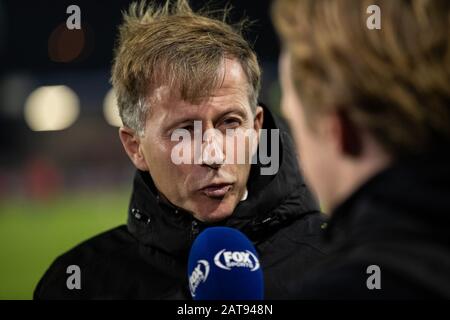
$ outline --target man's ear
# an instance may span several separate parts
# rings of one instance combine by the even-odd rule
[[[262,107],[261,106],[257,106],[255,111],[255,115],[254,119],[253,128],[257,134],[252,136],[251,148],[251,152],[254,156],[256,152],[260,141],[260,129],[262,129],[264,117],[264,111]]]
[[[125,150],[127,154],[137,169],[144,171],[148,171],[148,167],[145,160],[142,150],[140,138],[133,130],[122,126],[119,130],[119,136]]]
[[[254,124],[254,128],[257,132],[261,129],[262,129],[264,118],[264,111],[262,107],[261,106],[257,106],[255,111]]]
[[[340,153],[346,156],[351,157],[358,157],[362,153],[363,149],[362,136],[360,131],[357,127],[351,120],[348,114],[345,110],[339,110],[334,112],[332,116],[332,135],[334,135],[336,139],[337,147]]]

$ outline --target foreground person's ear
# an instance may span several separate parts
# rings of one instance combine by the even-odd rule
[[[119,136],[123,146],[125,150],[131,161],[132,161],[136,168],[143,171],[148,171],[148,167],[146,163],[141,144],[140,137],[136,134],[134,130],[122,126],[119,130]]]

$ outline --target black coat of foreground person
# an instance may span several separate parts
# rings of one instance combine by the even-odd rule
[[[190,299],[187,277],[187,263],[190,247],[194,239],[205,226],[189,214],[178,210],[160,199],[148,172],[137,171],[129,211],[128,226],[121,226],[90,239],[56,259],[37,286],[34,295],[34,299]],[[289,299],[296,290],[302,274],[323,255],[321,243],[323,221],[315,201],[306,187],[298,169],[294,145],[287,131],[280,128],[281,152],[280,170],[273,176],[260,175],[259,165],[253,165],[248,182],[248,199],[239,203],[232,216],[219,224],[237,228],[246,234],[254,243],[259,254],[264,275],[265,299]],[[66,283],[69,276],[65,270],[71,265],[79,266],[81,273],[81,289],[69,290]],[[267,128],[276,128],[275,122],[266,109],[265,123]]]
[[[305,279],[304,285],[299,289],[298,298],[305,299],[450,299],[450,234],[447,229],[450,222],[450,153],[443,149],[434,153],[403,160],[375,176],[352,195],[335,210],[325,233],[332,248],[328,256]],[[380,270],[368,269],[371,266],[376,266]],[[376,279],[375,272],[379,272],[379,280]]]

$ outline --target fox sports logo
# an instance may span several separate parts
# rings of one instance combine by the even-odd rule
[[[248,250],[242,251],[227,251],[226,249],[222,249],[215,255],[214,260],[215,265],[220,268],[226,270],[230,270],[233,268],[248,268],[252,272],[257,270],[261,267],[258,258],[252,252]]]
[[[199,260],[196,266],[192,272],[189,278],[189,285],[192,297],[195,297],[195,293],[199,285],[207,280],[209,273],[210,267],[208,261],[204,260]]]

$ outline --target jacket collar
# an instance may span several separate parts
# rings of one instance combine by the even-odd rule
[[[247,185],[248,191],[248,198],[238,204],[232,216],[216,225],[233,227],[239,229],[255,242],[268,233],[273,232],[285,224],[313,211],[319,211],[316,203],[309,191],[304,186],[304,182],[299,172],[294,144],[283,123],[273,117],[269,110],[265,108],[264,129],[279,129],[280,137],[280,167],[277,173],[271,176],[260,175],[261,162],[252,165]],[[176,207],[161,198],[148,172],[138,171],[135,175],[132,195],[129,208],[128,229],[143,245],[155,248],[175,257],[185,258],[193,241],[199,232],[210,225],[206,225],[195,219],[191,215]]]

